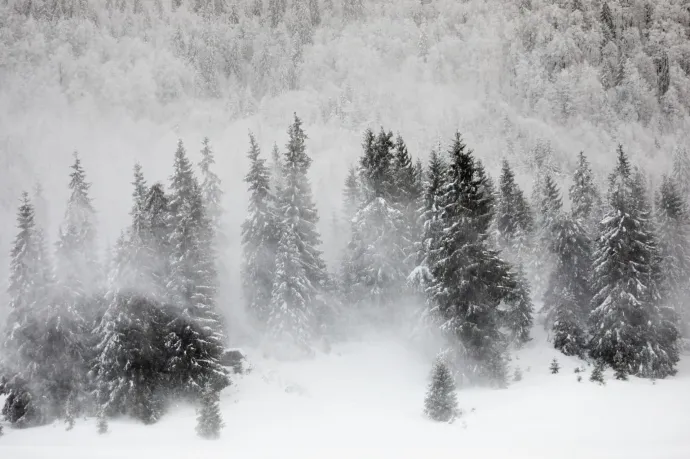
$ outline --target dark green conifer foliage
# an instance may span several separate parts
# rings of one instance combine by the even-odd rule
[[[583,152],[580,152],[578,156],[578,163],[573,178],[573,183],[569,190],[573,217],[581,223],[590,234],[594,234],[597,225],[601,216],[601,198],[594,182],[590,164]]]
[[[441,236],[432,249],[433,265],[431,269],[433,283],[428,290],[430,305],[428,315],[435,318],[444,331],[458,342],[460,365],[468,379],[478,382],[484,380],[500,386],[505,384],[506,372],[504,355],[506,339],[499,329],[500,321],[499,305],[507,296],[506,281],[509,277],[509,267],[488,244],[491,204],[492,198],[486,195],[488,188],[472,152],[467,150],[458,132],[449,153],[450,163],[448,167],[441,200],[441,222],[443,229]]]
[[[210,389],[206,389],[201,398],[201,405],[198,411],[196,432],[201,437],[207,439],[216,439],[220,437],[220,431],[224,425],[221,415],[219,403],[219,395],[218,391]]]
[[[216,309],[217,273],[215,265],[215,254],[212,248],[213,231],[203,203],[202,193],[182,142],[179,141],[174,160],[170,199],[168,205],[171,227],[169,238],[170,258],[170,271],[168,285],[173,302],[180,310],[180,314],[171,325],[175,331],[170,336],[168,348],[171,352],[167,362],[169,372],[177,381],[172,385],[184,393],[198,395],[207,384],[220,389],[228,385],[227,370],[218,362],[223,350],[224,331]]]
[[[143,262],[139,271],[144,277],[149,287],[148,293],[153,298],[159,301],[168,301],[171,297],[171,293],[167,287],[170,276],[170,255],[171,251],[170,238],[172,227],[172,220],[169,207],[169,197],[165,192],[162,184],[156,183],[149,187],[144,201],[143,216],[145,230],[142,235],[144,246]]]
[[[66,430],[68,431],[72,430],[75,424],[74,405],[74,395],[70,394],[65,403],[65,416]]]
[[[1,392],[7,395],[1,412],[9,422],[20,427],[27,427],[44,422],[48,407],[41,403],[44,393],[44,375],[41,366],[45,363],[43,359],[44,331],[41,317],[48,309],[49,279],[46,275],[43,256],[34,219],[34,209],[27,192],[23,192],[17,215],[17,232],[10,254],[10,273],[8,289],[9,305],[9,315],[2,345],[3,361],[7,367],[3,369],[3,377],[7,378],[0,386]]]
[[[679,359],[677,346],[678,332],[673,311],[663,305],[661,261],[659,257],[655,232],[650,220],[650,207],[644,192],[644,181],[640,174],[633,175],[627,156],[619,146],[617,166],[610,177],[609,199],[609,211],[600,225],[600,235],[594,258],[593,271],[597,273],[594,279],[595,292],[590,320],[591,338],[589,342],[589,354],[597,361],[633,375],[660,378],[675,374],[675,366]]]
[[[499,242],[502,248],[520,255],[525,253],[521,247],[527,246],[529,236],[533,229],[533,217],[528,203],[522,191],[515,181],[515,176],[507,160],[504,159],[499,184],[496,217],[496,226]]]
[[[311,354],[311,346],[320,328],[317,317],[325,317],[320,313],[324,308],[323,300],[329,281],[320,249],[321,238],[316,225],[319,218],[313,199],[311,184],[307,175],[312,162],[306,151],[306,135],[302,127],[302,122],[295,113],[294,120],[288,130],[289,139],[283,159],[283,173],[280,187],[277,192],[277,200],[276,211],[280,236],[276,252],[276,268],[271,298],[268,325],[270,332],[275,340],[283,345],[281,351],[302,354]]]
[[[99,412],[97,419],[97,430],[99,434],[106,434],[108,431],[108,422],[106,417],[104,413],[103,412]]]
[[[44,315],[43,350],[46,364],[41,367],[45,384],[44,400],[50,400],[50,411],[56,417],[64,418],[65,399],[72,393],[80,396],[76,402],[75,411],[80,414],[90,402],[80,395],[87,393],[89,382],[86,377],[89,363],[94,357],[92,347],[88,346],[90,333],[102,313],[103,275],[97,255],[96,228],[96,215],[89,192],[91,184],[87,180],[79,157],[76,152],[71,169],[69,186],[70,194],[57,243],[54,296],[48,312]]]
[[[432,256],[432,249],[438,243],[442,229],[441,217],[442,209],[441,201],[447,165],[442,157],[436,150],[432,150],[426,172],[423,177],[423,190],[420,219],[420,240],[417,245],[417,258],[416,267],[407,279],[417,291],[424,292],[431,283],[431,267],[434,263]]]
[[[615,40],[616,36],[616,31],[613,19],[613,15],[611,10],[607,2],[602,3],[602,8],[600,17],[604,34],[605,40]]]
[[[395,208],[399,210],[402,216],[402,231],[397,235],[400,248],[404,255],[405,269],[408,273],[413,269],[416,255],[415,244],[419,237],[420,231],[418,224],[418,213],[422,190],[419,186],[417,172],[407,148],[402,138],[398,135],[395,144],[394,156],[391,163],[393,178],[391,202]]]
[[[657,60],[656,64],[657,68],[657,96],[661,99],[668,91],[670,87],[670,79],[671,79],[669,58],[667,53],[663,52]]]
[[[591,283],[592,245],[585,230],[573,216],[562,213],[554,225],[553,232],[554,238],[550,243],[550,249],[555,259],[555,266],[549,277],[549,281],[544,296],[544,310],[547,311],[546,326],[552,330],[554,347],[567,355],[583,355],[586,347],[585,338],[586,325],[592,297]]]
[[[222,186],[222,182],[214,170],[216,162],[214,153],[212,149],[208,138],[204,138],[202,142],[201,159],[199,163],[199,168],[201,172],[201,182],[200,186],[205,213],[213,233],[212,240],[213,249],[216,253],[221,249],[225,242],[225,235],[223,231],[222,218],[223,213],[222,202],[223,195]],[[218,270],[222,268],[219,263]]]
[[[673,157],[673,164],[671,177],[677,186],[683,200],[688,203],[690,199],[690,156],[687,149],[682,147],[676,147]]]
[[[431,420],[442,422],[447,422],[452,420],[458,415],[458,408],[455,390],[456,390],[454,379],[452,374],[446,363],[440,358],[437,359],[433,366],[431,373],[431,381],[428,388],[425,400],[425,413]]]
[[[557,374],[558,373],[560,369],[560,365],[559,365],[557,360],[554,358],[551,363],[549,368],[551,373],[553,374]]]
[[[540,204],[540,214],[541,238],[546,241],[551,240],[553,228],[561,213],[562,209],[562,199],[558,188],[551,175],[547,175],[544,181],[542,198]]]
[[[275,199],[271,192],[269,172],[264,159],[260,158],[260,149],[254,137],[250,132],[250,148],[248,152],[248,157],[250,161],[250,168],[245,178],[250,193],[250,197],[247,216],[242,226],[242,244],[243,248],[242,279],[245,302],[247,308],[255,318],[260,326],[266,326],[270,312],[269,307],[275,272],[275,256],[278,240],[277,216],[274,209]]]
[[[681,329],[687,335],[690,331],[690,308],[687,304],[687,300],[690,296],[690,220],[687,203],[681,192],[676,180],[672,180],[664,176],[656,200],[656,220],[659,236],[659,253],[663,278],[663,289],[666,295],[666,302],[673,307],[680,320]]]
[[[625,381],[629,380],[628,379],[628,375],[627,374],[621,365],[620,365],[615,369],[614,374],[614,378],[618,380]]]
[[[503,313],[502,322],[503,326],[509,330],[508,341],[519,348],[531,340],[530,335],[533,324],[533,304],[532,304],[530,287],[522,266],[518,265],[516,269],[508,273],[504,282],[507,292],[505,299],[506,309]]]
[[[351,236],[343,262],[343,286],[347,300],[364,312],[372,315],[373,319],[389,323],[395,319],[396,307],[405,297],[407,276],[414,266],[416,233],[416,201],[418,197],[415,172],[405,145],[400,137],[394,144],[393,134],[382,129],[376,137],[370,129],[365,132],[359,174],[362,190],[360,207],[351,222]]]
[[[350,225],[361,203],[362,197],[362,192],[358,177],[357,171],[354,167],[350,167],[345,182],[344,190],[343,207],[344,208],[343,212],[345,220],[349,226]]]
[[[605,382],[603,372],[604,368],[602,364],[597,363],[594,367],[592,372],[590,376],[590,381],[598,383],[602,385],[606,383]]]

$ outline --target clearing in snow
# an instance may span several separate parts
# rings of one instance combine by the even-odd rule
[[[605,386],[588,381],[593,367],[575,358],[566,357],[551,348],[536,329],[535,339],[512,357],[511,372],[519,366],[523,380],[511,383],[507,389],[458,388],[458,402],[463,414],[452,424],[432,422],[423,416],[423,403],[431,362],[397,338],[377,337],[360,342],[335,345],[329,355],[319,354],[313,359],[296,362],[281,362],[263,359],[259,352],[247,352],[253,367],[249,374],[235,377],[233,385],[221,394],[221,407],[225,426],[218,441],[206,441],[195,435],[195,409],[187,405],[176,406],[155,425],[147,426],[126,418],[110,420],[108,434],[98,435],[95,419],[79,419],[72,431],[66,432],[63,422],[26,430],[7,429],[0,441],[1,457],[16,459],[68,458],[186,458],[380,458],[459,458],[466,457],[506,459],[530,458],[687,459],[690,449],[687,432],[690,416],[690,368],[687,357],[682,360],[677,377],[654,381],[631,377],[629,381],[616,381],[611,370],[605,371]],[[550,374],[549,365],[554,356],[561,367],[558,374]],[[574,373],[576,367],[584,368],[584,373]]]

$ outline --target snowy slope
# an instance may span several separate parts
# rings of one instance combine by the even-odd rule
[[[690,457],[690,440],[687,435],[690,420],[690,363],[686,357],[676,378],[654,382],[633,378],[627,382],[614,381],[609,371],[605,387],[588,382],[589,370],[578,383],[573,369],[582,362],[564,357],[548,347],[541,335],[511,363],[521,367],[525,377],[504,390],[468,389],[459,391],[459,402],[465,414],[453,424],[439,424],[426,420],[421,414],[429,363],[401,341],[383,338],[335,346],[332,352],[309,361],[285,363],[265,360],[252,354],[254,369],[222,394],[222,408],[226,426],[219,441],[203,441],[194,434],[195,416],[193,406],[177,406],[156,425],[146,427],[127,419],[113,420],[108,435],[98,436],[93,419],[79,421],[73,431],[66,432],[62,424],[24,430],[7,429],[0,441],[0,457],[5,458],[204,458],[432,458],[645,458],[666,459]],[[547,367],[554,356],[562,365],[561,373],[552,376]]]

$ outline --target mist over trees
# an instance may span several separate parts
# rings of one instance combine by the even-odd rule
[[[223,424],[218,397],[231,383],[230,371],[221,363],[233,324],[221,314],[222,286],[239,266],[241,299],[262,350],[271,357],[300,360],[328,350],[328,342],[349,337],[355,319],[375,329],[412,324],[443,340],[445,361],[436,365],[427,405],[430,417],[447,420],[455,407],[454,385],[508,386],[510,353],[529,344],[534,323],[547,329],[550,343],[563,354],[593,361],[598,374],[608,365],[618,377],[666,378],[675,375],[682,339],[690,337],[689,231],[690,159],[683,147],[690,114],[690,54],[687,42],[690,14],[675,1],[450,1],[274,0],[204,1],[8,1],[0,6],[0,86],[23,89],[0,92],[9,107],[22,106],[27,93],[41,87],[41,97],[90,110],[120,110],[132,119],[162,123],[185,118],[190,107],[201,103],[216,122],[309,107],[307,122],[295,114],[287,129],[287,143],[262,152],[255,135],[231,140],[246,147],[246,211],[240,234],[241,256],[221,257],[232,231],[224,226],[223,185],[212,142],[204,137],[195,163],[182,140],[173,149],[170,181],[150,183],[140,163],[133,166],[128,223],[106,255],[98,250],[99,220],[112,210],[95,200],[87,162],[76,153],[69,169],[68,198],[57,232],[50,233],[50,209],[40,183],[26,182],[18,205],[8,273],[8,316],[1,342],[0,393],[6,396],[1,414],[16,428],[64,420],[70,428],[81,416],[98,417],[99,432],[107,432],[109,418],[125,414],[147,424],[156,423],[177,399],[200,404],[197,433],[204,438],[216,438]],[[314,163],[320,151],[311,145],[305,124],[363,133],[358,157],[342,175],[345,183],[326,184],[343,198],[330,207],[318,207]],[[650,162],[676,144],[671,172],[652,188],[641,162]],[[459,73],[482,75],[443,105],[431,87],[452,88]],[[322,240],[328,223],[344,244],[334,266],[327,266]],[[593,161],[615,165],[604,187]],[[579,135],[599,150],[592,152],[567,144]],[[493,148],[474,153],[464,138]],[[419,104],[409,87],[429,96],[429,103]],[[376,73],[385,74],[390,84],[372,84]],[[476,112],[457,132],[465,110]],[[489,33],[497,37],[493,45],[477,38]],[[414,106],[411,124],[401,108]],[[463,103],[476,92],[478,104]],[[437,135],[434,151],[423,151]],[[2,165],[16,156],[0,154]],[[338,142],[326,137],[320,147]]]
[[[329,273],[320,250],[319,213],[313,201],[309,170],[312,161],[301,119],[295,114],[282,155],[274,147],[273,169],[268,167],[253,135],[249,134],[248,213],[242,228],[242,275],[245,307],[252,316],[266,352],[282,359],[308,358],[326,342],[347,337],[333,330],[348,330],[347,317],[356,316],[378,329],[421,317],[421,324],[446,342],[444,382],[452,370],[462,384],[484,384],[503,388],[509,383],[507,363],[511,350],[528,344],[534,319],[533,294],[528,274],[533,258],[547,253],[551,260],[540,313],[556,350],[614,368],[616,375],[661,378],[675,374],[682,330],[686,328],[687,253],[687,205],[674,178],[663,177],[653,208],[643,173],[633,168],[621,145],[617,151],[617,164],[610,176],[606,199],[602,202],[585,156],[580,152],[570,192],[573,203],[567,211],[555,181],[546,174],[531,204],[517,184],[509,162],[504,160],[498,188],[480,160],[457,132],[445,152],[433,151],[427,166],[413,160],[402,137],[384,129],[364,131],[360,162],[350,170],[343,188],[343,217],[334,224],[349,225],[350,238],[336,273]],[[11,253],[9,292],[11,311],[3,339],[2,392],[7,395],[2,413],[13,425],[24,427],[64,419],[70,427],[76,416],[131,416],[147,424],[158,421],[171,401],[182,398],[200,402],[198,435],[215,439],[222,424],[217,402],[219,392],[231,383],[229,370],[220,362],[227,342],[224,322],[218,311],[218,269],[227,262],[216,256],[222,234],[219,179],[212,168],[214,162],[210,141],[204,138],[200,155],[201,183],[181,139],[176,147],[168,190],[161,183],[148,184],[140,164],[133,167],[130,222],[103,262],[95,256],[96,207],[90,196],[91,185],[77,153],[71,168],[67,208],[52,257],[37,221],[34,203],[25,191],[17,213],[17,233]]]
[[[2,412],[10,422],[21,427],[44,424],[57,419],[67,419],[70,425],[76,416],[87,415],[104,417],[125,414],[147,423],[155,422],[161,417],[167,404],[175,397],[196,399],[209,390],[219,391],[230,383],[228,370],[218,362],[224,350],[224,327],[215,306],[217,278],[213,245],[215,234],[213,223],[204,210],[215,202],[205,200],[181,141],[176,151],[170,191],[166,193],[161,184],[147,185],[142,169],[137,163],[134,168],[131,222],[111,250],[111,256],[103,264],[95,255],[95,208],[89,194],[90,183],[79,157],[75,154],[69,185],[71,193],[53,257],[46,248],[43,230],[36,225],[34,206],[25,192],[17,217],[19,231],[12,252],[10,295],[12,299],[3,345],[2,391],[7,394]],[[208,142],[204,142],[204,157],[208,159]]]

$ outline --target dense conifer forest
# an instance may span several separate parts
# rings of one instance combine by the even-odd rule
[[[562,193],[548,174],[530,202],[515,181],[510,162],[504,161],[498,186],[458,131],[445,151],[432,152],[427,165],[413,159],[402,137],[384,129],[364,132],[360,162],[351,168],[342,192],[347,213],[340,221],[350,235],[338,272],[329,272],[323,258],[309,171],[308,135],[295,114],[284,148],[274,147],[274,167],[268,167],[252,133],[248,138],[250,167],[245,179],[249,194],[248,212],[242,227],[242,283],[246,307],[263,335],[266,351],[284,359],[305,358],[325,348],[353,313],[377,326],[403,319],[405,298],[417,298],[416,322],[443,336],[447,350],[435,369],[440,391],[448,397],[452,367],[461,384],[505,387],[509,381],[507,362],[511,351],[528,343],[534,320],[531,286],[542,279],[524,268],[538,257],[548,273],[541,312],[555,349],[614,369],[619,380],[631,375],[655,379],[675,375],[682,331],[687,329],[688,207],[680,191],[680,179],[665,176],[658,190],[649,192],[644,173],[632,165],[622,145],[616,150],[616,164],[602,193],[593,181],[587,156],[580,152],[570,188],[571,211],[564,210]],[[210,141],[204,138],[196,169],[181,139],[174,153],[170,184],[148,183],[140,164],[133,165],[130,221],[104,261],[97,258],[95,209],[85,168],[76,152],[69,173],[70,197],[54,250],[49,248],[37,214],[37,199],[24,192],[17,213],[17,234],[12,247],[9,284],[10,312],[4,332],[2,391],[7,395],[2,413],[13,425],[27,427],[64,419],[70,426],[82,413],[100,418],[125,414],[150,424],[158,421],[171,401],[181,398],[202,402],[198,431],[204,437],[215,437],[222,422],[217,405],[218,392],[231,383],[230,371],[222,362],[226,329],[216,306],[221,261],[217,255],[222,184],[213,170],[214,154]],[[427,401],[430,416],[450,419],[455,401]],[[678,155],[676,169],[680,171],[690,158]]]
[[[608,370],[618,382],[674,380],[690,340],[690,6],[679,0],[171,0],[0,0],[0,239],[2,292],[0,296],[0,418],[11,431],[63,422],[67,431],[92,418],[100,435],[118,429],[120,417],[154,425],[186,403],[197,409],[195,434],[204,439],[217,439],[232,414],[221,398],[230,392],[242,401],[252,363],[239,347],[276,362],[301,362],[342,354],[333,347],[361,340],[371,331],[393,334],[425,359],[430,370],[426,394],[419,393],[419,412],[430,420],[452,423],[467,416],[463,388],[504,389],[520,383],[530,370],[518,361],[523,350],[546,344],[559,357],[543,361],[544,371],[561,376],[572,360],[578,362],[577,379],[605,385]]]

